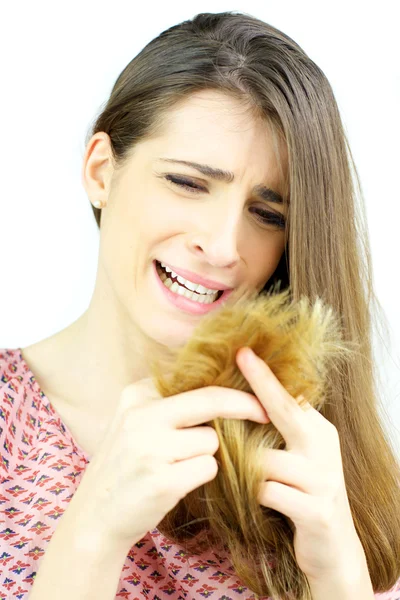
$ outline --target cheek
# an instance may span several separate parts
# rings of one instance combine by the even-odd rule
[[[252,270],[251,279],[257,282],[257,289],[261,290],[275,271],[284,252],[285,246],[284,232],[273,232],[268,240],[268,242],[262,245],[262,247],[257,250],[257,253],[252,262],[253,267]]]
[[[142,255],[144,250],[147,246],[147,242],[145,236],[145,229],[140,218],[135,220],[129,215],[124,215],[122,211],[113,206],[110,211],[104,213],[105,218],[100,231],[100,251],[102,268],[106,276],[105,280],[115,291],[120,296],[126,296],[130,291],[137,273],[137,269],[136,265]]]

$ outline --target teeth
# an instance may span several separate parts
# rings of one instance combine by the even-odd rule
[[[185,297],[193,301],[200,303],[210,304],[214,302],[218,295],[218,291],[216,291],[212,294],[206,293],[200,294],[196,292],[191,291],[187,289],[181,285],[176,281],[172,282],[172,279],[162,270],[157,266],[157,270],[160,278],[164,285],[168,288],[173,292],[177,294]],[[173,273],[170,268],[168,272]]]
[[[171,273],[172,276],[177,278],[178,282],[185,286],[191,290],[197,293],[204,294],[210,294],[208,295],[214,294],[220,290],[215,290],[205,287],[200,284],[195,284],[189,280],[185,279],[174,272],[165,264],[161,262],[161,266],[169,273]]]
[[[196,300],[199,303],[203,303],[208,304],[212,303],[216,298],[208,294],[198,295],[196,297],[196,292],[192,292],[179,285],[176,281],[172,285],[168,285],[168,282],[170,282],[170,278],[163,282],[171,291],[192,300]],[[168,277],[164,274],[165,278]],[[217,294],[215,292],[215,297]]]

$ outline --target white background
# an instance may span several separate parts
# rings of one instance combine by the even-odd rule
[[[79,1],[64,3],[26,1],[2,3],[0,10],[1,33],[0,40],[1,189],[0,202],[0,348],[22,347],[49,336],[70,324],[87,308],[93,289],[96,271],[99,235],[81,179],[85,133],[105,102],[118,75],[130,60],[153,38],[163,30],[200,12],[243,11],[262,19],[292,37],[325,73],[333,88],[360,176],[367,208],[376,292],[386,316],[391,337],[375,335],[375,351],[381,382],[382,418],[400,458],[400,319],[399,315],[400,199],[398,176],[400,165],[400,52],[396,1],[367,2],[267,1],[243,1],[193,0],[189,2]]]

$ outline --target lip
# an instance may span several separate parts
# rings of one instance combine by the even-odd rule
[[[164,285],[159,276],[157,270],[157,262],[155,259],[152,264],[155,277],[158,287],[161,291],[164,297],[176,307],[185,312],[196,315],[202,315],[214,310],[223,304],[227,298],[233,291],[233,289],[226,289],[218,300],[209,304],[200,303],[170,291],[170,289]]]
[[[182,276],[183,278],[187,279],[196,284],[200,284],[206,287],[217,291],[232,290],[233,288],[215,280],[207,279],[196,274],[190,271],[174,267],[169,263],[164,263],[170,268],[178,275]],[[160,262],[165,262],[163,261],[157,261]]]

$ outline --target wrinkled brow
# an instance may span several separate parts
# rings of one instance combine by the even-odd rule
[[[230,183],[234,180],[234,174],[229,171],[225,171],[211,166],[189,161],[170,158],[158,158],[157,161],[180,164],[190,167],[200,172],[206,176],[213,179]],[[266,186],[260,184],[253,187],[253,193],[265,201],[279,204],[283,204],[283,198],[278,192]]]

